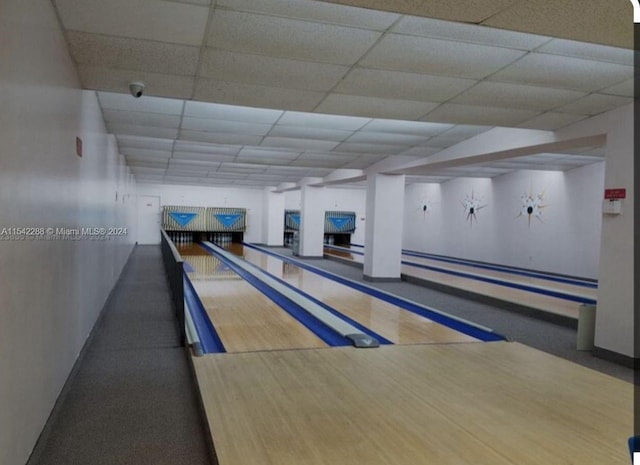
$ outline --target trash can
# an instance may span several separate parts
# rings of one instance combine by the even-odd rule
[[[581,304],[579,308],[579,312],[577,332],[577,351],[591,351],[594,347],[595,326],[596,310],[596,305],[590,304]]]

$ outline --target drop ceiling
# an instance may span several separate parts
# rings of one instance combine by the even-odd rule
[[[604,44],[626,45],[623,27],[609,28],[612,37],[584,39],[576,26],[574,36],[601,45],[510,30],[538,31],[534,17],[526,28],[514,17],[510,28],[507,18],[524,3],[507,0],[474,2],[475,14],[493,12],[480,22],[503,29],[308,0],[217,0],[165,1],[155,0],[53,0],[84,89],[96,89],[109,132],[116,135],[120,149],[139,182],[262,187],[327,175],[340,168],[366,169],[385,159],[423,158],[495,126],[553,130],[633,101],[633,50]],[[446,16],[436,2],[414,2],[416,15],[429,3],[437,10],[433,17],[466,21],[465,12],[452,10]],[[142,79],[146,84],[145,96],[136,100],[128,94],[128,82]],[[583,17],[574,17],[574,23],[587,24],[597,12],[584,8]],[[549,169],[573,165],[581,158],[565,163],[546,157]],[[475,174],[488,176],[509,169],[485,166]],[[433,179],[447,179],[452,173],[434,173]],[[626,22],[624,18],[613,18],[615,24]]]

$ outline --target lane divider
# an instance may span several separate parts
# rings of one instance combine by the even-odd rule
[[[273,279],[291,290],[292,292],[299,293],[307,299],[323,308],[337,317],[345,321],[359,330],[364,334],[366,334],[377,340],[380,344],[384,345],[395,344],[389,340],[358,322],[345,315],[338,310],[319,300],[301,289],[296,287],[277,276],[262,268],[258,265],[245,260],[248,265],[271,277]]]
[[[475,261],[458,258],[450,257],[405,249],[402,249],[402,255],[412,256],[450,263],[485,269],[536,278],[595,289],[598,285],[597,281],[578,278],[565,277],[542,272],[531,271],[502,265],[483,263]],[[351,247],[365,248],[359,244],[350,244]],[[350,251],[352,249],[345,249]]]
[[[447,274],[455,276],[507,287],[566,300],[581,303],[595,305],[597,301],[594,299],[575,294],[564,292],[536,286],[523,284],[511,281],[498,279],[472,273],[458,271],[402,260],[401,263],[408,266]],[[364,252],[354,251],[340,247],[326,245],[323,247],[343,251],[348,251],[353,254],[364,255]]]
[[[225,353],[226,350],[222,342],[206,312],[205,308],[196,292],[190,279],[185,272],[183,276],[184,284],[184,298],[193,323],[194,328],[197,334],[201,349],[203,353]]]
[[[329,345],[334,346],[354,345],[359,348],[373,348],[378,347],[380,343],[379,339],[361,331],[358,327],[349,323],[328,310],[321,305],[280,282],[262,270],[252,266],[245,261],[209,242],[202,242],[203,247],[213,255],[220,259],[236,273],[280,306]]]
[[[475,338],[486,342],[493,341],[505,341],[506,337],[495,332],[489,328],[477,324],[469,321],[417,303],[387,292],[363,284],[326,271],[290,257],[282,255],[262,247],[247,242],[243,242],[244,246],[257,250],[261,252],[278,258],[286,262],[291,263],[301,268],[312,272],[360,291],[396,306],[412,312],[433,321]]]

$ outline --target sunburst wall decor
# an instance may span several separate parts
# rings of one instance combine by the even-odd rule
[[[473,190],[472,190],[470,195],[466,194],[465,199],[461,201],[461,203],[465,211],[466,216],[466,220],[472,225],[475,220],[477,222],[477,212],[488,205],[482,203],[481,198],[475,197]]]
[[[532,187],[527,195],[527,192],[520,196],[521,207],[517,218],[527,216],[529,228],[531,225],[531,219],[532,217],[536,218],[543,223],[542,217],[543,209],[549,205],[544,204],[544,191],[534,196]]]

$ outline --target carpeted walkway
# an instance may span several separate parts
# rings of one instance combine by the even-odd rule
[[[179,344],[179,336],[159,246],[136,246],[123,273],[98,323],[57,404],[27,465],[145,465],[212,464],[194,384],[184,350]]]

